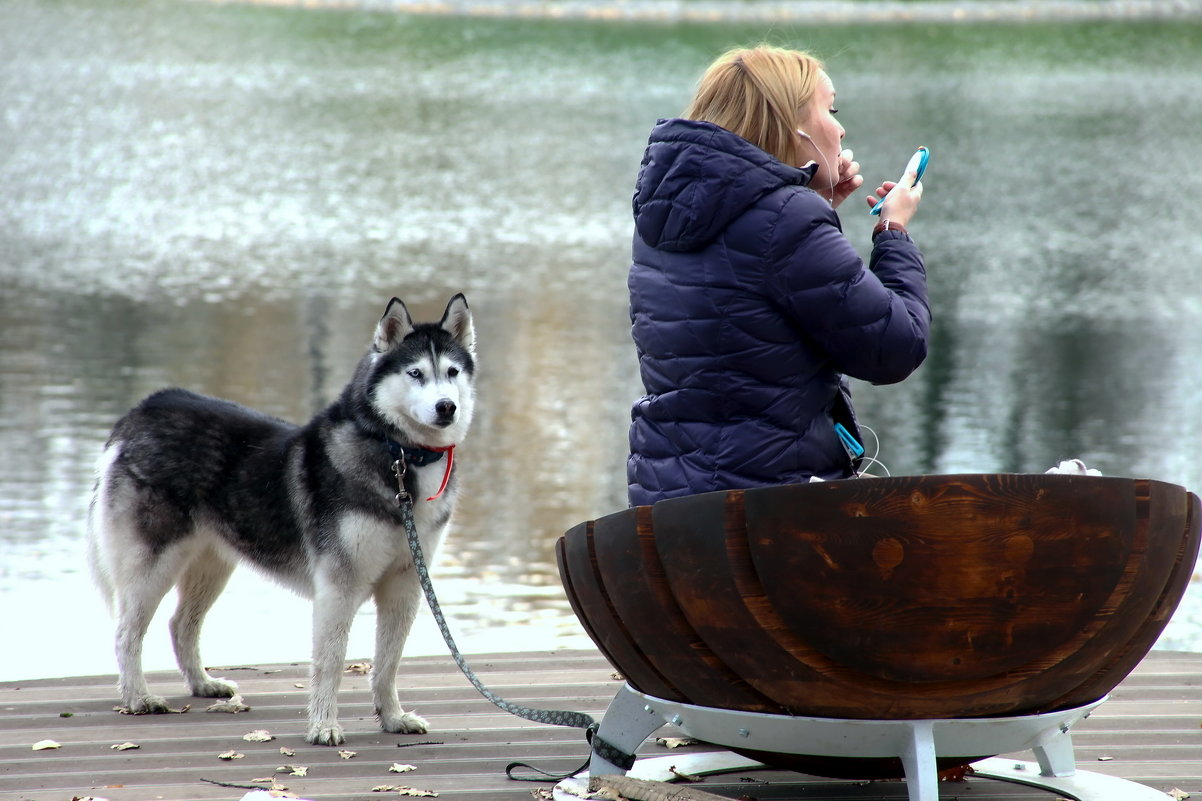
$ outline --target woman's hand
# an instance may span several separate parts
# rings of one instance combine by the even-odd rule
[[[840,152],[838,159],[838,178],[832,190],[831,206],[836,208],[862,185],[864,180],[860,174],[860,164],[853,160],[853,150],[845,149]]]
[[[869,195],[866,200],[870,209],[884,200],[885,196],[889,195],[887,203],[880,213],[880,219],[887,219],[903,226],[907,225],[916,212],[922,197],[923,188],[914,171],[906,171],[899,182],[885,181],[875,191],[875,195]]]

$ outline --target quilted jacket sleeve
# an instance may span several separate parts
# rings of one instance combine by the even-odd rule
[[[879,384],[897,383],[912,373],[925,360],[931,317],[926,290],[925,267],[920,251],[907,235],[897,232],[883,232],[876,238],[868,269],[841,230],[835,212],[813,193],[794,193],[783,206],[771,233],[769,267],[765,278],[790,317],[827,352],[837,370],[849,376]]]

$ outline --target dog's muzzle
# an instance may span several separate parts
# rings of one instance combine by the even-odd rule
[[[442,427],[446,427],[453,424],[457,410],[457,405],[449,399],[440,399],[435,405],[436,425]]]

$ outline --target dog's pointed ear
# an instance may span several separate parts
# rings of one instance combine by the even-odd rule
[[[471,313],[464,295],[460,293],[451,298],[447,306],[441,321],[441,327],[452,335],[452,337],[474,356],[475,352],[475,332]]]
[[[376,352],[383,353],[389,352],[399,344],[406,336],[414,330],[414,324],[405,304],[399,298],[393,297],[380,320],[376,328],[373,341],[373,346]]]

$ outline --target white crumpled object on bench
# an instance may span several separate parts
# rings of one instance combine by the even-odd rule
[[[1060,474],[1077,475],[1100,476],[1103,475],[1099,470],[1087,467],[1082,460],[1073,458],[1061,461],[1058,465],[1047,470],[1045,474]]]

